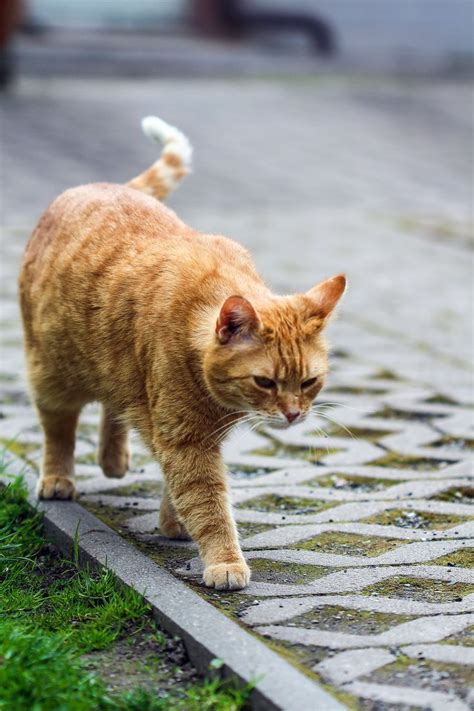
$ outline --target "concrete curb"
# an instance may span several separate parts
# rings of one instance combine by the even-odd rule
[[[251,708],[255,710],[276,711],[342,711],[346,708],[315,683],[292,666],[261,642],[225,616],[179,580],[153,562],[77,503],[55,501],[38,503],[34,494],[36,477],[24,471],[24,464],[12,459],[9,475],[21,472],[28,487],[30,503],[44,513],[45,535],[65,554],[71,556],[77,540],[80,564],[88,563],[95,567],[107,566],[123,584],[138,591],[151,606],[156,619],[165,630],[182,638],[190,658],[200,673],[205,673],[211,660],[216,657],[224,661],[223,672],[226,676],[233,674],[245,683],[259,679],[251,696]],[[6,484],[10,478],[0,475],[0,481]]]

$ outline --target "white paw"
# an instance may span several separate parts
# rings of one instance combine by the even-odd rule
[[[76,495],[76,488],[73,480],[67,477],[53,476],[43,476],[39,479],[36,490],[38,498],[43,499],[59,499],[63,500],[74,499]]]
[[[211,564],[205,568],[203,578],[204,582],[207,587],[212,587],[218,590],[238,590],[246,587],[250,580],[251,571],[244,560],[234,563],[223,563]]]

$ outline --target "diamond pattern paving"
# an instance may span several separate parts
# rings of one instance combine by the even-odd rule
[[[450,209],[457,211],[468,181],[459,179],[460,162],[467,163],[464,134],[459,138],[454,121],[450,126],[454,169],[437,131],[431,136],[427,118],[444,99],[424,105],[417,121],[409,123],[418,103],[410,93],[405,135],[413,137],[403,158],[401,141],[392,141],[385,107],[392,117],[394,101],[374,95],[375,120],[358,92],[355,102],[346,102],[341,91],[292,87],[292,112],[280,124],[281,104],[273,85],[236,89],[201,85],[173,93],[176,118],[206,144],[208,105],[222,106],[207,154],[219,156],[212,166],[214,177],[206,176],[205,151],[195,152],[203,157],[204,180],[188,184],[198,206],[213,195],[211,215],[196,206],[197,223],[244,239],[256,233],[262,241],[251,245],[278,290],[309,283],[320,255],[329,275],[348,256],[354,288],[332,337],[337,339],[329,382],[319,399],[319,415],[284,432],[236,432],[224,447],[236,517],[254,577],[248,589],[228,595],[206,590],[200,585],[201,568],[193,542],[171,542],[160,535],[157,521],[163,482],[158,468],[138,441],[133,442],[133,470],[122,480],[105,479],[96,464],[98,408],[91,405],[82,415],[76,452],[78,484],[82,504],[221,609],[327,685],[361,711],[428,709],[436,711],[466,711],[474,699],[468,690],[468,664],[473,663],[471,630],[474,624],[473,480],[474,411],[464,355],[469,348],[465,287],[467,259],[459,245],[449,249],[390,227],[369,215],[403,210],[415,194],[425,210],[438,209],[449,191]],[[134,130],[139,116],[150,112],[150,91],[136,83],[121,90],[106,84],[107,112],[89,103],[90,84],[83,92],[56,84],[49,89],[56,122],[89,126],[58,142],[50,130],[50,101],[33,104],[34,127],[23,112],[21,136],[40,143],[51,164],[51,181],[43,181],[41,171],[31,170],[33,150],[17,138],[9,161],[19,205],[36,200],[35,212],[69,183],[114,175],[110,165],[104,170],[102,152],[91,151],[90,136],[100,135],[112,109],[116,126],[107,137],[115,171],[123,153],[123,136]],[[0,438],[10,454],[37,471],[42,441],[24,383],[15,281],[24,241],[38,215],[14,216],[4,246],[0,317],[3,342],[0,370]],[[322,108],[331,145],[342,145],[351,117],[380,147],[369,153],[362,139],[358,162],[366,168],[339,196],[336,187],[347,172],[333,148],[327,158],[327,136],[314,132],[314,114]],[[279,159],[272,175],[307,156],[308,144],[319,141],[320,160],[314,161],[316,172],[294,171],[291,185],[275,182],[276,190],[268,190],[267,162]],[[238,132],[229,137],[229,117],[246,113],[252,126],[245,155]],[[266,141],[280,147],[274,156],[258,157],[263,136],[254,122],[256,101]],[[313,244],[315,230],[339,235],[323,254]],[[416,141],[427,149],[417,164],[416,184],[400,166],[416,164]],[[251,153],[262,176],[250,189],[247,158]],[[231,164],[236,182],[235,195],[218,171]],[[328,207],[313,208],[315,193],[326,191]],[[294,119],[292,139],[286,146],[280,139]],[[129,175],[131,154],[124,153],[122,176]],[[7,120],[16,131],[17,112],[12,104]],[[452,94],[452,112],[466,113]],[[88,155],[87,164],[70,161],[75,154]],[[242,212],[242,191],[253,208]],[[286,262],[304,270],[290,276]],[[395,182],[390,194],[381,173]],[[150,150],[144,143],[142,161],[145,166]],[[383,170],[374,162],[376,151],[383,159]],[[296,209],[282,199],[287,189]],[[213,91],[227,91],[225,104]],[[33,103],[29,87],[22,104]],[[368,273],[375,276],[370,290],[366,285]],[[225,138],[217,153],[212,142]],[[419,265],[416,285],[412,265]]]
[[[129,538],[146,547],[150,554],[218,605],[233,611],[239,621],[278,646],[299,650],[314,675],[358,698],[386,704],[407,704],[413,679],[403,672],[407,686],[376,680],[382,669],[388,672],[399,659],[423,660],[423,664],[466,665],[471,655],[466,644],[449,642],[474,625],[474,606],[472,476],[472,430],[468,423],[473,410],[461,404],[438,404],[435,392],[391,379],[379,383],[375,369],[359,366],[357,379],[361,392],[346,392],[342,378],[337,404],[325,393],[322,415],[282,433],[235,433],[225,447],[236,518],[242,529],[242,544],[255,575],[248,589],[233,595],[216,595],[198,586],[202,570],[193,542],[171,542],[159,535],[158,522],[162,476],[138,441],[134,447],[134,471],[121,480],[105,479],[95,463],[97,409],[92,407],[85,412],[79,434],[77,471],[82,503]],[[2,435],[11,451],[36,468],[40,450],[40,436],[30,408],[10,396],[12,381],[5,380]],[[409,704],[434,708],[467,709],[464,691],[417,689]],[[337,367],[332,383],[339,382]]]

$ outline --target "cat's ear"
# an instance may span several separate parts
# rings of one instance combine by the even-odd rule
[[[312,318],[316,318],[324,320],[331,314],[346,289],[346,280],[345,275],[340,274],[322,282],[306,292],[307,302]]]
[[[247,337],[257,330],[259,326],[259,319],[252,305],[243,297],[236,295],[227,298],[221,308],[216,325],[216,334],[218,339],[221,344],[226,344],[232,339]]]

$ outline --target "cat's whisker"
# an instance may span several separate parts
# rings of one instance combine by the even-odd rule
[[[216,445],[221,443],[222,441],[233,428],[235,426],[239,424],[244,424],[252,421],[258,416],[252,412],[246,411],[246,415],[238,420],[230,423],[225,423],[220,427],[215,430],[204,438],[203,442],[212,437],[217,435],[216,440],[210,445],[209,449]]]
[[[329,437],[328,433],[323,429],[321,427],[315,426],[316,427],[316,431],[322,435],[324,437],[322,438],[328,439]],[[329,454],[329,446],[328,444],[324,445],[326,446],[327,453]],[[311,447],[310,450],[316,450],[316,447]]]
[[[353,432],[346,426],[344,424],[324,413],[319,413],[319,416],[335,424],[339,427],[341,428],[348,433],[351,438],[355,440],[360,440],[360,438],[353,434]]]
[[[203,439],[203,442],[225,428],[228,427],[232,428],[233,427],[245,420],[245,417],[239,417],[239,419],[234,420],[231,422],[224,423],[219,427],[209,434]],[[229,413],[225,417],[234,416],[241,413],[246,413],[246,416],[250,415],[249,411],[236,411],[238,412]],[[220,418],[220,420],[217,420],[216,424],[222,419],[224,418]]]
[[[366,408],[351,406],[341,402],[333,401],[322,401],[313,405],[312,404],[312,408],[317,407],[342,407],[360,412],[363,412]]]

